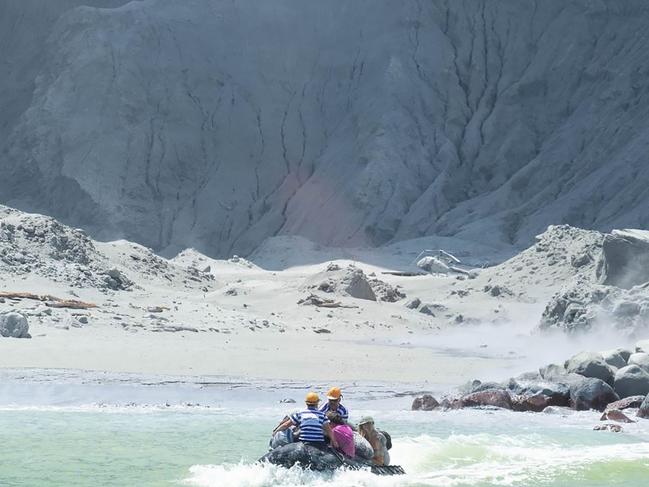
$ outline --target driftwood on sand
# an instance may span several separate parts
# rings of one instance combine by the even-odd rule
[[[28,292],[8,292],[2,291],[0,293],[0,297],[11,299],[27,299],[36,300],[44,302],[46,306],[54,308],[86,309],[98,307],[93,303],[85,302],[78,300],[63,299],[50,295],[39,295]]]

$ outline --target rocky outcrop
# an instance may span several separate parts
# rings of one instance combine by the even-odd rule
[[[319,273],[308,279],[305,286],[307,290],[328,293],[336,293],[340,295],[365,300],[376,301],[377,297],[367,276],[362,269],[352,265],[342,268],[337,265],[329,265],[325,271]],[[384,290],[391,286],[374,278],[374,285],[379,287],[379,283],[384,284],[380,287]],[[395,291],[391,294],[395,295]]]
[[[31,338],[29,331],[29,325],[26,317],[20,313],[12,312],[0,314],[0,337],[25,338]]]
[[[600,229],[618,225],[647,227],[646,164],[642,121],[648,117],[649,103],[639,95],[648,87],[640,55],[649,45],[646,29],[649,17],[644,0],[586,2],[503,0],[496,2],[404,2],[276,0],[269,2],[136,2],[114,1],[1,1],[0,16],[5,72],[0,81],[0,152],[4,171],[0,183],[0,201],[48,211],[105,239],[119,235],[158,250],[196,247],[211,255],[247,254],[268,236],[299,234],[321,244],[341,246],[372,245],[425,235],[456,235],[467,239],[524,245],[549,224],[559,221]],[[584,253],[570,260],[572,266],[587,267],[594,257]],[[592,43],[593,32],[609,42]],[[82,112],[81,123],[65,123]],[[572,45],[560,58],[552,54]],[[118,48],[128,38],[128,49]]]
[[[602,251],[597,266],[597,277],[602,284],[610,285],[626,289],[649,282],[649,231],[635,230],[615,230],[604,238]]]
[[[598,285],[585,278],[580,278],[574,284],[570,284],[551,298],[544,311],[539,326],[540,330],[547,330],[558,329],[572,333],[579,333],[586,332],[604,324],[620,331],[623,337],[641,333],[646,333],[649,329],[649,284],[634,287],[628,290],[611,286]]]
[[[618,370],[615,375],[614,388],[621,398],[624,398],[637,395],[645,395],[649,394],[649,373],[637,365],[630,365]]]

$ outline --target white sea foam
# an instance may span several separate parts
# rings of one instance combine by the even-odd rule
[[[365,471],[343,471],[332,473],[320,473],[305,471],[296,467],[290,469],[269,465],[254,464],[194,465],[185,484],[207,487],[264,487],[277,486],[290,487],[307,485],[313,487],[332,485],[339,487],[390,486],[438,486],[451,487],[468,486],[555,485],[556,481],[573,481],[580,485],[580,481],[589,478],[589,471],[614,463],[618,470],[628,464],[649,473],[649,442],[634,442],[629,438],[614,444],[590,444],[583,431],[569,444],[551,440],[548,436],[536,433],[520,436],[485,434],[461,434],[442,438],[425,435],[397,440],[391,454],[408,472],[405,476],[379,477]],[[615,469],[604,468],[597,481],[606,482],[607,475],[614,475]]]

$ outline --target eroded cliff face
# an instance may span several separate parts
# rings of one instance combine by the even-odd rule
[[[41,21],[42,42],[26,56],[4,48],[0,58],[15,83],[2,85],[0,201],[13,206],[44,212],[87,228],[99,238],[125,237],[167,252],[191,246],[213,255],[250,252],[267,236],[295,233],[327,245],[380,245],[388,241],[438,234],[523,245],[552,222],[597,228],[649,226],[649,164],[647,160],[649,101],[649,4],[643,1],[532,0],[462,1],[306,1],[146,0],[116,7],[120,2],[66,8],[83,2],[60,2],[63,7],[50,23]],[[31,83],[11,112],[11,87]],[[1,22],[11,24],[12,1],[0,4]],[[4,45],[24,47],[9,30],[2,37]]]

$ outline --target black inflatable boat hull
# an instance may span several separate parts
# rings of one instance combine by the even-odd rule
[[[259,460],[288,468],[298,465],[303,468],[318,471],[332,471],[339,468],[344,468],[356,470],[370,470],[374,473],[380,475],[396,475],[405,473],[401,467],[397,466],[375,466],[355,459],[351,459],[340,454],[327,447],[321,447],[308,444],[301,442],[297,442],[282,446],[271,451]]]

